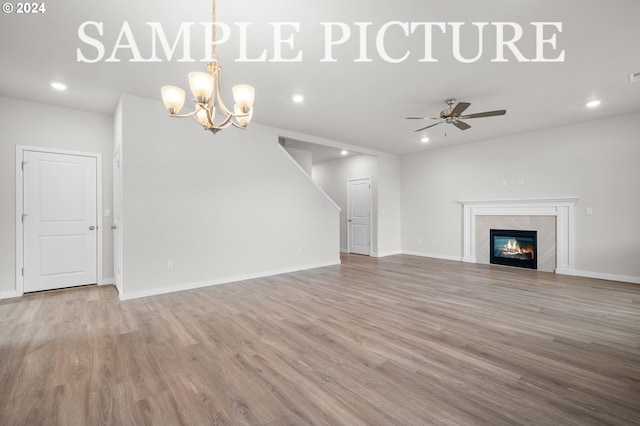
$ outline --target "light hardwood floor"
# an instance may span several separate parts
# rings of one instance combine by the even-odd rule
[[[0,302],[0,424],[123,425],[147,424],[336,425],[604,425],[640,424],[640,286],[636,285],[563,276],[527,270],[400,256],[381,259],[345,255],[343,265],[120,303],[114,287],[87,287],[35,294]]]

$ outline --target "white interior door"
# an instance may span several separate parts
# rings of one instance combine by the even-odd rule
[[[113,157],[113,191],[114,197],[113,204],[114,208],[112,229],[113,235],[114,259],[113,258],[114,270],[114,282],[119,292],[122,293],[121,280],[121,199],[120,176],[120,154],[118,150]]]
[[[24,291],[29,292],[97,283],[97,159],[92,157],[30,151],[23,151],[23,191]]]
[[[366,255],[370,255],[371,233],[371,178],[362,178],[360,179],[350,179],[348,182],[348,219],[349,253],[353,253]]]

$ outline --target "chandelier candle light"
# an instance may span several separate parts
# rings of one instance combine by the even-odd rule
[[[171,117],[192,117],[206,129],[214,133],[231,125],[243,129],[248,125],[252,118],[255,93],[253,86],[244,84],[233,86],[233,95],[235,103],[233,113],[225,106],[220,93],[221,68],[218,62],[216,47],[216,0],[212,0],[212,61],[207,65],[208,72],[189,72],[189,86],[196,100],[195,110],[189,114],[179,115],[185,101],[185,91],[175,86],[165,86],[161,88],[163,102]],[[216,124],[215,120],[216,112],[223,116],[222,120]]]

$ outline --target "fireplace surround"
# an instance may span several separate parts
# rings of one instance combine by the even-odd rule
[[[461,201],[463,208],[463,262],[476,263],[476,243],[475,230],[477,216],[554,216],[556,220],[556,252],[555,273],[575,276],[575,207],[579,199],[578,197],[565,197],[563,198],[527,199]]]

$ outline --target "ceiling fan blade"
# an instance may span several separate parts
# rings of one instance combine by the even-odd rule
[[[406,117],[406,119],[410,119],[425,120],[435,120],[438,118],[424,117]]]
[[[442,123],[442,121],[438,122],[434,124],[428,126],[417,130],[414,132],[419,132],[425,130],[429,128],[437,125]]]
[[[455,107],[452,112],[453,117],[454,116],[458,116],[464,112],[471,104],[469,103],[463,102],[459,102]]]
[[[487,117],[504,115],[506,114],[506,110],[497,110],[495,111],[491,111],[472,114],[471,114],[459,117],[462,119],[476,118],[480,118]]]
[[[452,122],[458,129],[462,130],[466,130],[470,128],[471,128],[471,126],[464,122],[457,120]]]

